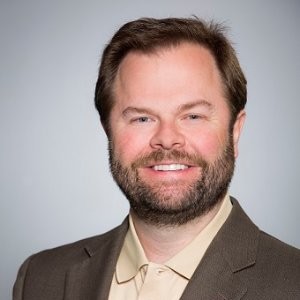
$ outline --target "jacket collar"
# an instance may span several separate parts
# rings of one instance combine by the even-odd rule
[[[207,250],[202,260],[186,288],[181,298],[182,300],[211,299],[237,299],[241,299],[247,291],[247,284],[242,281],[239,276],[241,271],[255,264],[258,244],[259,230],[252,222],[244,212],[236,200],[231,198],[233,205],[231,213],[221,229]]]
[[[115,270],[116,263],[128,228],[128,218],[126,218],[120,226],[105,234],[98,239],[92,240],[92,242],[84,247],[84,250],[86,254],[83,260],[72,267],[67,274],[65,282],[65,291],[64,300],[107,300],[109,295],[110,287]]]

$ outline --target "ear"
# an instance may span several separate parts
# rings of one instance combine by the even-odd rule
[[[238,115],[235,121],[233,128],[233,135],[234,151],[234,155],[236,159],[238,155],[238,145],[239,139],[241,135],[242,130],[246,117],[246,113],[243,109]]]

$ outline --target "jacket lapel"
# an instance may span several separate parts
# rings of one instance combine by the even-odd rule
[[[64,300],[107,300],[109,295],[110,287],[116,264],[128,227],[127,217],[124,222],[117,228],[111,232],[101,237],[101,240],[96,241],[91,245],[87,245],[84,249],[86,253],[86,258],[73,266],[66,275]]]
[[[199,270],[194,274],[182,296],[180,300],[196,300],[205,299],[209,300],[213,299],[215,300],[236,299],[241,299],[246,292],[247,288],[232,272],[228,265],[220,255],[216,253],[199,266]],[[210,260],[215,264],[212,267]]]
[[[241,299],[247,293],[247,283],[240,280],[240,275],[243,270],[252,266],[255,264],[258,241],[259,230],[251,221],[243,211],[236,200],[232,198],[233,206],[231,213],[229,217],[211,244],[182,295],[181,300],[211,299],[218,300],[236,300]]]

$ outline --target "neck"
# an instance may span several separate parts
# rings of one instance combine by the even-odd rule
[[[142,220],[132,211],[131,214],[135,229],[146,256],[150,262],[152,262],[160,264],[166,262],[179,252],[193,240],[210,222],[215,216],[219,210],[222,203],[221,200],[216,206],[207,213],[193,220],[186,224],[178,226],[156,226],[156,225],[147,223]]]

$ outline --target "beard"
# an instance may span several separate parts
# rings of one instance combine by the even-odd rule
[[[232,136],[230,136],[220,155],[214,162],[208,162],[200,155],[190,154],[184,151],[174,150],[164,150],[160,149],[138,158],[128,167],[123,165],[115,155],[112,142],[109,142],[109,159],[111,172],[114,179],[128,200],[131,208],[137,217],[147,223],[157,226],[177,226],[185,224],[207,213],[218,203],[223,199],[226,194],[233,175],[235,162]],[[199,167],[201,171],[197,179],[190,183],[182,182],[181,180],[165,181],[153,183],[143,181],[138,172],[138,168],[149,166],[149,162],[157,164],[167,160],[172,161],[183,161],[191,165]]]

